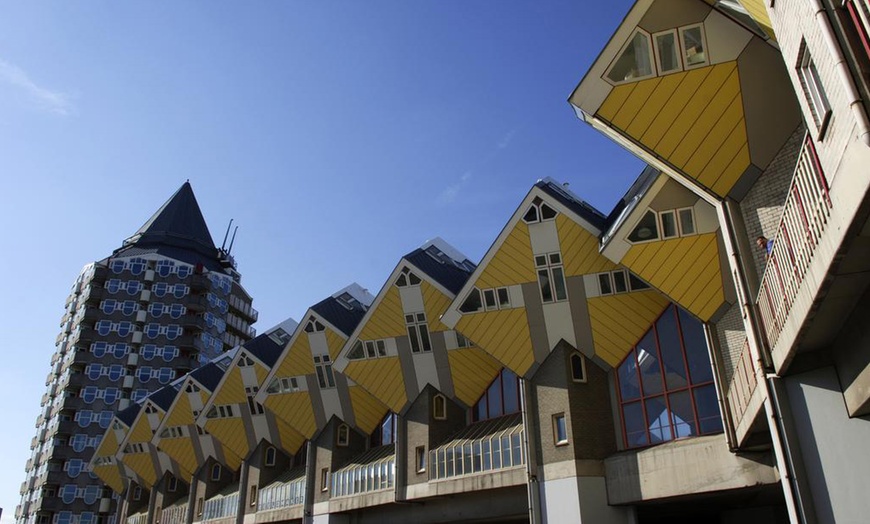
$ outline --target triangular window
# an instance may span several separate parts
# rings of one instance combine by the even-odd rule
[[[649,35],[638,28],[623,48],[618,58],[612,65],[606,76],[612,82],[616,84],[634,81],[653,76],[654,72],[652,61],[652,48]]]

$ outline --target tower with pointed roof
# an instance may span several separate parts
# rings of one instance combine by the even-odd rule
[[[108,257],[85,266],[75,281],[66,304],[36,424],[37,432],[31,443],[32,453],[26,465],[26,478],[21,487],[21,503],[16,512],[17,524],[113,524],[115,505],[110,492],[86,467],[114,415],[159,388],[176,383],[176,379],[225,351],[253,338],[257,312],[251,306],[251,298],[241,285],[235,262],[226,250],[215,246],[189,182],[185,182],[142,226]]]

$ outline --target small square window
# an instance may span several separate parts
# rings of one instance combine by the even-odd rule
[[[682,47],[684,64],[686,69],[690,69],[702,66],[708,64],[703,26],[699,24],[697,25],[680,28],[681,43]]]
[[[676,216],[674,211],[666,211],[660,213],[661,226],[662,234],[662,238],[667,239],[679,236],[677,225]]]
[[[640,80],[654,75],[650,39],[649,35],[641,30],[637,30],[629,41],[625,45],[620,53],[619,58],[614,62],[606,76],[608,80],[615,84]]]
[[[611,276],[609,272],[607,273],[602,273],[598,275],[599,285],[599,295],[609,295],[613,293],[613,290],[611,280]]]
[[[623,271],[616,271],[612,273],[613,277],[614,288],[616,293],[624,293],[628,291],[628,288],[626,278],[626,273]]]
[[[553,415],[553,422],[554,442],[556,446],[566,445],[568,443],[568,439],[566,415],[564,413],[561,413]]]
[[[495,290],[491,289],[484,289],[484,300],[486,309],[489,310],[496,309],[497,307],[495,292]]]
[[[678,215],[681,236],[693,235],[696,232],[694,223],[693,210],[691,207],[678,210]]]
[[[498,288],[497,293],[499,305],[500,308],[510,308],[510,302],[509,293],[507,288]]]

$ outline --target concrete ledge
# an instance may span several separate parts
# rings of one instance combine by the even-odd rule
[[[546,464],[543,465],[543,476],[542,481],[547,481],[567,478],[584,477],[588,476],[597,477],[603,477],[605,474],[604,462],[600,460],[575,460]]]
[[[339,513],[373,506],[393,503],[395,499],[395,489],[388,489],[386,490],[352,495],[344,497],[330,499],[329,504],[329,513]]]
[[[298,505],[264,511],[259,511],[255,514],[256,516],[255,523],[267,523],[302,519],[303,515],[303,505]]]
[[[410,500],[468,492],[487,490],[526,484],[526,472],[525,467],[516,467],[514,468],[493,472],[470,475],[408,486],[407,491],[407,499]]]
[[[609,503],[613,505],[626,504],[762,485],[779,483],[779,476],[774,464],[773,456],[768,452],[730,453],[724,434],[681,440],[639,450],[620,453],[605,460],[607,494]]]

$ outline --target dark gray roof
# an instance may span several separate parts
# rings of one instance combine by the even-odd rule
[[[471,271],[467,271],[453,264],[436,259],[431,256],[423,248],[419,248],[404,256],[403,258],[418,268],[431,278],[440,284],[454,294],[458,293],[471,275]]]
[[[367,309],[358,306],[348,309],[334,297],[330,297],[312,306],[311,309],[334,326],[347,337],[351,335],[362,319]]]
[[[633,209],[649,189],[660,173],[660,171],[650,166],[646,166],[626,193],[615,206],[608,216],[606,220],[605,226],[602,230],[601,240],[602,244],[606,244],[610,239],[613,233],[621,224],[625,218]]]
[[[603,214],[591,205],[575,196],[553,180],[548,179],[538,181],[535,185],[595,227],[601,232],[605,227],[606,218]]]
[[[157,390],[146,397],[159,407],[165,412],[169,409],[178,393],[177,389],[171,385],[168,385]]]
[[[124,245],[114,255],[154,253],[148,250],[175,248],[174,255],[162,253],[192,264],[200,263],[212,265],[218,262],[219,253],[213,241],[189,182],[185,182],[157,211],[157,212],[130,237],[124,241]],[[146,251],[138,252],[130,250],[132,246]]]
[[[272,367],[280,356],[283,350],[283,346],[276,344],[268,334],[262,334],[243,344],[242,347],[253,355],[267,366]]]
[[[208,363],[190,372],[189,375],[201,385],[212,393],[218,385],[225,372],[221,367],[213,363]]]
[[[138,403],[134,403],[129,407],[117,413],[116,417],[130,428],[133,424],[138,414],[142,407],[142,405]]]

